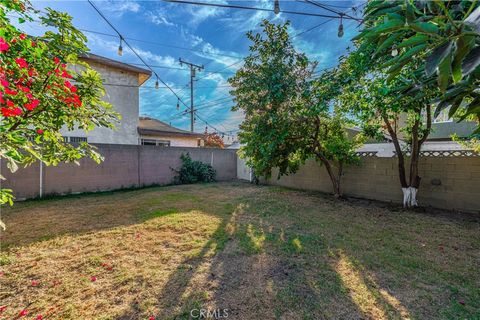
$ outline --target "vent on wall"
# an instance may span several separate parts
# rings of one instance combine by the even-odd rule
[[[64,142],[76,143],[81,142],[88,142],[88,138],[86,137],[77,137],[71,136],[73,137],[63,136]]]

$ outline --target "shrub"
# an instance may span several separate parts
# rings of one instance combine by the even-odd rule
[[[182,165],[179,170],[174,170],[177,174],[174,178],[174,184],[187,184],[203,182],[211,182],[215,181],[216,170],[210,165],[203,163],[200,161],[195,161],[191,159],[189,153],[185,154],[182,154],[180,158],[182,162]]]

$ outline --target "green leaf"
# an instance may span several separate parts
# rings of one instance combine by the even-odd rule
[[[459,120],[461,121],[465,119],[467,117],[473,114],[479,114],[480,116],[480,97],[477,97],[470,103],[466,109],[465,113]]]
[[[428,34],[437,34],[439,33],[439,29],[438,26],[431,22],[414,22],[416,23],[409,24],[410,28],[418,32]]]
[[[479,6],[464,20],[465,24],[469,25],[474,30],[478,33],[480,34],[480,6]]]
[[[451,67],[451,54],[450,54],[446,57],[445,57],[439,65],[437,70],[438,80],[438,84],[442,92],[443,92],[447,89],[451,75],[452,72]]]
[[[397,19],[390,19],[392,20],[388,20],[381,24],[380,24],[374,28],[374,32],[379,33],[384,33],[394,31],[404,27],[404,21]]]
[[[477,46],[477,47],[470,51],[470,52],[465,58],[462,65],[462,73],[464,77],[468,75],[476,69],[480,64],[480,46]]]
[[[426,35],[422,34],[416,34],[416,35],[404,40],[397,46],[398,48],[407,47],[413,46],[418,44],[428,42],[426,41],[430,38]]]
[[[472,45],[474,45],[474,37],[470,36],[462,36],[456,41],[455,46],[456,48],[454,58],[452,64],[452,71],[453,79],[454,83],[458,83],[462,78],[462,62],[464,58],[468,53]]]
[[[397,39],[402,33],[398,32],[391,35],[382,42],[376,50],[374,54],[374,56],[376,56],[384,50],[390,47]]]
[[[444,60],[451,52],[453,48],[453,42],[449,41],[440,46],[433,50],[433,52],[428,56],[426,60],[425,71],[427,77],[429,77],[434,74],[434,73],[439,66]]]

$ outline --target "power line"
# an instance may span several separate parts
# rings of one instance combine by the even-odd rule
[[[163,1],[174,3],[188,4],[195,5],[205,6],[218,7],[235,9],[254,10],[258,11],[275,12],[275,10],[271,9],[256,7],[250,7],[235,5],[231,5],[216,3],[209,3],[192,1],[180,0],[165,0]],[[282,10],[281,12],[286,14],[290,14],[308,16],[322,17],[327,18],[340,19],[342,16],[335,16],[315,13],[307,12],[290,11],[286,10]],[[343,17],[344,19],[353,19],[349,17],[348,17]],[[357,18],[352,18],[355,20],[360,20]]]
[[[160,80],[177,98],[183,105],[187,106],[185,103],[178,95],[174,90],[170,88],[166,82],[162,80],[160,76],[156,73],[154,69],[150,67],[140,55],[134,49],[125,39],[123,36],[113,25],[102,13],[93,3],[91,0],[87,0],[88,2],[95,10],[107,23],[118,35],[120,38],[120,43],[119,52],[121,49],[121,44],[122,40],[139,59],[140,61],[154,73],[157,78],[157,80]]]
[[[144,40],[136,38],[128,37],[124,37],[124,39],[126,39],[138,42],[150,44],[164,47],[168,47],[176,49],[185,50],[195,52],[197,52],[208,55],[219,56],[233,58],[238,59],[242,59],[242,57],[235,56],[233,55],[214,53],[197,49],[184,47],[157,42]],[[79,30],[90,33],[106,36],[113,37],[118,37],[115,35],[111,34],[92,30],[79,28]]]
[[[172,87],[167,87],[147,86],[143,85],[141,86],[137,85],[133,85],[116,83],[103,83],[103,85],[110,86],[126,87],[137,88],[166,89],[172,89]],[[216,86],[207,86],[197,87],[195,88],[202,89],[208,89],[223,88],[227,88],[232,87],[229,85],[220,85]],[[179,90],[185,90],[182,88],[173,88]]]

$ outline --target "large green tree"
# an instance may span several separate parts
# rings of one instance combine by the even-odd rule
[[[403,202],[405,207],[417,206],[417,195],[421,180],[418,169],[422,146],[427,139],[431,131],[433,107],[432,100],[439,96],[440,92],[435,86],[431,84],[406,96],[397,92],[397,88],[410,80],[414,81],[416,74],[408,69],[403,70],[401,80],[388,80],[389,75],[385,73],[383,69],[372,66],[370,62],[365,62],[365,56],[360,52],[354,52],[340,64],[338,73],[343,75],[356,74],[354,81],[344,82],[342,93],[337,96],[336,102],[340,108],[352,113],[355,117],[366,136],[383,139],[386,134],[392,141],[396,154],[399,179],[403,194]],[[358,69],[365,69],[367,63],[369,72],[363,74]],[[413,66],[420,62],[410,61]],[[346,77],[342,76],[338,81]]]
[[[480,122],[480,94],[479,90],[480,82],[480,2],[476,0],[442,1],[425,1],[405,0],[401,1],[381,0],[368,1],[365,11],[364,29],[357,38],[360,46],[359,51],[367,49],[373,44],[377,49],[370,57],[373,61],[386,67],[389,80],[400,77],[404,69],[412,70],[411,59],[424,61],[415,66],[414,70],[418,76],[410,81],[407,85],[398,87],[397,91],[403,94],[414,94],[418,91],[435,83],[443,94],[435,99],[436,106],[434,117],[444,109],[449,108],[449,116],[457,115],[459,119],[471,118]],[[480,126],[476,132],[480,133]]]
[[[257,175],[270,177],[273,168],[278,168],[279,176],[296,172],[307,159],[312,157],[324,166],[331,180],[335,196],[341,196],[340,184],[344,165],[355,162],[357,158],[355,154],[356,140],[349,139],[346,133],[346,119],[339,113],[332,112],[330,106],[335,93],[338,88],[331,86],[329,80],[333,78],[333,72],[324,73],[321,80],[312,82],[311,78],[315,65],[309,62],[305,55],[297,52],[290,41],[287,29],[289,24],[277,25],[263,21],[263,34],[247,33],[247,37],[251,40],[250,55],[245,58],[245,63],[229,81],[233,88],[231,92],[236,104],[233,110],[242,110],[246,117],[240,128],[239,139],[241,143],[245,144],[241,151]]]
[[[86,64],[79,60],[79,56],[87,52],[86,37],[73,26],[69,15],[49,9],[43,15],[33,9],[28,1],[1,0],[0,13],[0,153],[1,160],[6,162],[11,171],[15,171],[20,166],[25,166],[39,160],[48,165],[55,165],[61,162],[74,162],[87,155],[97,161],[101,161],[101,156],[96,152],[94,147],[86,143],[75,145],[65,143],[60,132],[60,128],[91,130],[98,126],[113,128],[113,123],[118,117],[109,103],[101,100],[104,92],[100,75]],[[40,24],[49,28],[42,36],[31,37],[22,32],[21,27],[25,21],[33,21],[32,17],[35,13],[39,14]],[[0,189],[1,194],[0,203],[12,203],[12,190]],[[9,19],[18,19],[17,28]]]

